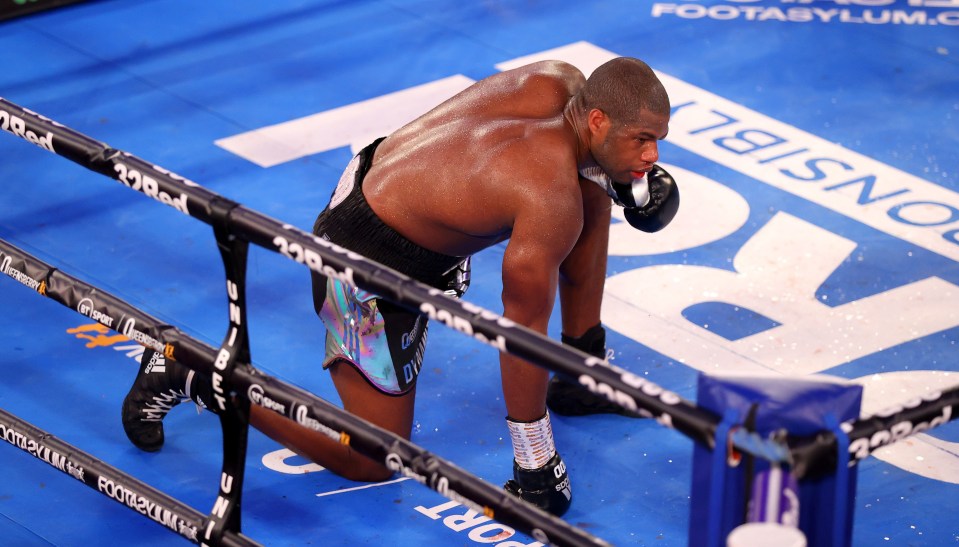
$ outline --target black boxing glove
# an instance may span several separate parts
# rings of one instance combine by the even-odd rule
[[[553,413],[564,416],[581,416],[595,414],[618,414],[630,417],[641,417],[636,413],[632,412],[610,401],[605,397],[593,393],[586,388],[576,383],[571,382],[554,375],[550,380],[547,393],[547,406]],[[604,360],[606,356],[606,333],[604,328],[601,324],[597,324],[579,337],[571,337],[562,334],[562,343]]]
[[[514,460],[513,467],[514,479],[506,482],[504,489],[508,492],[556,516],[561,516],[569,509],[571,502],[571,489],[566,466],[557,452],[544,466],[533,470],[523,469]]]
[[[650,233],[659,231],[670,223],[677,213],[680,201],[678,186],[672,176],[658,165],[654,165],[646,175],[646,184],[648,191],[648,197],[641,205],[637,196],[639,183],[623,184],[612,182],[612,186],[624,208],[624,216],[628,223],[635,228]]]

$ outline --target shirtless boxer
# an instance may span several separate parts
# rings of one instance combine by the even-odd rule
[[[604,358],[605,333],[600,320],[612,203],[625,207],[626,220],[636,228],[652,232],[664,227],[676,213],[680,196],[672,178],[656,165],[659,141],[667,135],[670,110],[668,95],[653,71],[640,60],[619,57],[597,68],[588,80],[575,67],[560,61],[543,61],[497,74],[478,82],[392,134],[369,145],[352,160],[313,230],[316,234],[428,284],[460,296],[469,282],[468,256],[508,239],[502,266],[503,316],[545,335],[558,289],[561,306],[563,342]],[[328,332],[325,362],[345,409],[408,440],[413,422],[415,386],[425,344],[427,319],[357,288],[313,274],[314,305]],[[559,516],[567,510],[572,496],[566,468],[555,447],[546,404],[559,414],[583,414],[618,410],[575,385],[550,378],[547,370],[502,352],[499,363],[508,424],[514,451],[514,478],[506,483],[506,490]],[[210,387],[190,376],[187,368],[169,361],[164,368],[149,365],[163,358],[148,350],[133,387],[124,402],[124,427],[131,440],[143,450],[158,450],[163,444],[162,418],[173,404],[186,397],[209,402]],[[300,454],[348,479],[381,482],[393,474],[383,465],[272,412],[252,404],[251,425]]]

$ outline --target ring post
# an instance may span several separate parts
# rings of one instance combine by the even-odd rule
[[[825,423],[837,439],[837,462],[835,477],[835,511],[833,515],[834,520],[832,524],[833,546],[840,546],[849,545],[851,541],[852,525],[852,513],[855,496],[855,484],[857,466],[852,462],[847,462],[849,450],[849,439],[847,434],[842,430],[840,421],[834,414],[830,413],[825,416]]]
[[[700,407],[725,415],[734,409],[745,415],[755,406],[755,422],[749,426],[758,436],[779,439],[813,435],[823,430],[835,429],[835,424],[856,419],[859,415],[863,387],[824,377],[803,378],[734,376],[718,377],[699,375],[697,401]],[[749,499],[754,486],[764,485],[773,467],[789,467],[790,461],[770,461],[747,452],[743,454],[744,465],[721,467],[722,481],[711,475],[716,472],[714,452],[722,451],[725,459],[726,444],[717,438],[714,450],[699,444],[694,445],[689,537],[689,544],[710,547],[725,547],[725,539],[733,529],[755,517],[760,511],[748,511],[750,502],[759,504],[759,499]],[[838,471],[834,468],[827,475],[814,477],[798,477],[798,507],[798,526],[808,539],[808,545],[827,547],[848,547],[851,541],[853,506],[856,483],[856,468]],[[781,524],[795,522],[796,514],[791,512],[763,516]],[[720,521],[719,536],[710,533],[711,526],[698,526],[694,524],[711,522],[717,517]],[[787,468],[783,489],[784,494],[791,480]],[[724,484],[723,492],[714,492],[714,484]],[[846,516],[841,522],[834,517],[843,512]],[[717,507],[713,500],[722,498],[722,507]]]
[[[727,465],[727,459],[726,444],[717,442],[711,456],[710,475],[703,479],[709,482],[708,506],[712,509],[706,512],[707,518],[707,538],[709,543],[717,542],[721,539],[722,519],[721,509],[723,505],[723,494],[726,488],[724,482],[727,477],[724,471]],[[724,412],[722,421],[718,426],[716,432],[717,441],[728,437],[731,433],[731,429],[739,422],[740,414],[736,409],[730,408]]]

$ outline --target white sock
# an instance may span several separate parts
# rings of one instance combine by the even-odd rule
[[[541,468],[555,455],[556,451],[548,411],[543,417],[532,422],[517,422],[507,417],[507,422],[512,442],[515,461],[521,468],[531,470]]]

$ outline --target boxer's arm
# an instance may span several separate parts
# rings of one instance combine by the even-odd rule
[[[601,322],[600,311],[605,280],[611,210],[611,201],[603,189],[590,181],[581,181],[584,206],[584,227],[581,235],[570,254],[563,262],[560,269],[559,288],[562,316],[562,342],[599,358],[606,358],[606,334]],[[547,402],[549,409],[555,414],[567,416],[577,416],[601,413],[615,413],[634,417],[638,416],[573,382],[554,375],[548,387]]]
[[[564,195],[554,192],[547,201],[542,194],[531,197],[521,204],[516,214],[510,239],[504,254],[502,272],[503,286],[502,299],[505,317],[519,324],[541,333],[546,333],[557,290],[560,265],[567,256],[579,237],[582,223],[582,205],[578,193],[569,192]],[[506,353],[501,353],[504,394],[510,416],[517,420],[532,420],[540,418],[545,407],[545,382],[540,389],[529,389],[548,376],[548,371]]]
[[[503,258],[503,294],[504,316],[519,324],[545,334],[555,298],[559,274],[559,267],[577,240],[582,222],[582,205],[573,181],[569,181],[570,192],[557,196],[558,192],[533,196],[530,202],[524,203],[515,218],[511,238]],[[506,353],[500,353],[503,391],[514,452],[513,478],[504,485],[505,490],[555,515],[563,515],[570,506],[572,493],[565,464],[553,445],[551,428],[546,410],[546,394],[549,375],[548,370]]]
[[[562,317],[562,333],[566,336],[574,338],[579,337],[601,322],[600,313],[606,273],[609,234],[611,218],[611,200],[599,186],[587,180],[580,180],[583,196],[583,229],[573,249],[560,266],[559,289]]]

